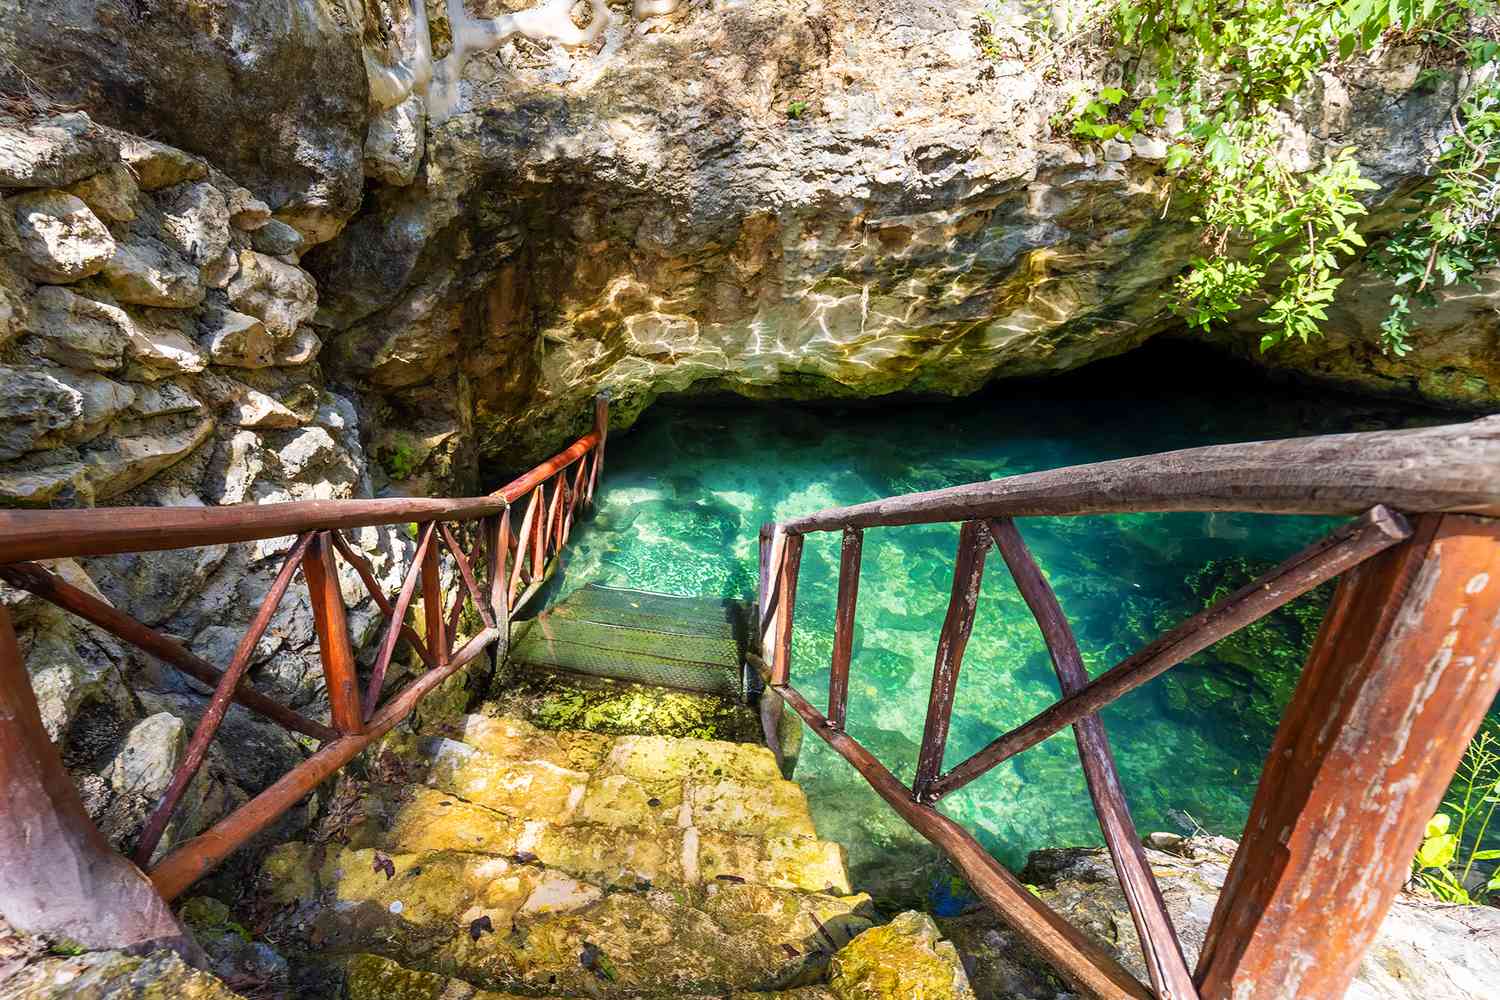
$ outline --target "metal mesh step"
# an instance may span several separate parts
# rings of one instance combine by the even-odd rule
[[[747,609],[738,603],[719,599],[682,597],[591,585],[578,590],[535,619],[518,639],[511,655],[519,664],[738,698],[745,696],[742,670]]]

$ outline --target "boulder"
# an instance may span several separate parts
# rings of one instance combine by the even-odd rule
[[[157,429],[153,426],[107,439],[102,446],[87,453],[85,475],[97,500],[106,500],[139,485],[160,471],[181,460],[212,436],[215,426],[213,419],[206,417],[177,428]]]
[[[895,917],[890,923],[866,930],[843,947],[832,959],[829,989],[841,1000],[902,1000],[919,997],[929,1000],[975,1000],[975,995],[957,951],[952,943],[945,941],[930,916],[909,910]]]
[[[167,712],[158,712],[140,721],[129,732],[107,771],[110,783],[115,793],[139,795],[149,799],[158,799],[166,790],[184,755],[188,734],[187,728],[181,719]]]
[[[53,188],[65,186],[106,169],[119,153],[118,144],[84,113],[70,113],[46,119],[27,126],[12,125],[0,126],[0,188]]]
[[[209,360],[195,340],[197,331],[194,316],[181,310],[137,308],[123,311],[128,324],[127,357],[138,364],[131,374],[152,380],[176,374],[203,372]]]
[[[426,110],[422,96],[414,94],[399,104],[373,114],[364,146],[364,169],[366,174],[393,186],[406,186],[413,182],[420,166],[426,143]]]
[[[200,180],[208,176],[208,165],[202,159],[163,143],[132,135],[121,135],[120,156],[134,174],[141,190],[152,191],[189,181]]]
[[[136,205],[140,192],[136,179],[127,165],[122,162],[111,163],[105,170],[68,186],[67,191],[85,202],[100,218],[115,222],[129,222],[135,219],[137,214]]]
[[[298,366],[315,361],[322,347],[322,341],[310,327],[300,327],[290,340],[278,342],[274,362],[277,366]]]
[[[31,450],[50,434],[67,429],[83,418],[83,397],[79,391],[55,376],[54,371],[45,369],[22,369],[0,365],[0,384],[6,388],[0,396],[0,462],[14,459]]]
[[[224,417],[230,424],[259,429],[285,429],[298,426],[300,421],[297,415],[273,397],[248,386],[240,386],[233,399],[224,409]]]
[[[206,291],[201,271],[182,257],[178,251],[153,238],[134,236],[116,246],[113,255],[103,268],[105,280],[112,294],[121,302],[143,305],[173,308],[192,308],[203,301]]]
[[[377,8],[310,0],[223,0],[213,3],[81,4],[71,0],[30,0],[7,11],[8,53],[16,70],[57,101],[87,107],[119,128],[150,136],[210,160],[317,241],[331,237],[358,207],[362,189],[362,149],[368,122],[368,83],[360,50],[364,35],[383,31]],[[143,185],[154,190],[159,179],[152,178]]]
[[[146,418],[186,412],[196,412],[202,409],[203,403],[185,389],[172,381],[164,381],[154,385],[146,384],[135,385],[135,397],[130,408],[132,414],[137,417]]]
[[[144,956],[129,955],[119,951],[94,951],[74,956],[48,955],[16,971],[14,978],[5,984],[7,1000],[61,1000],[84,997],[94,1000],[136,1000],[143,997],[170,997],[176,1000],[245,1000],[215,976],[187,965],[176,952],[163,950]]]
[[[78,394],[81,401],[81,413],[78,421],[59,434],[59,439],[69,443],[81,443],[92,439],[104,432],[112,421],[131,407],[135,399],[135,388],[94,373],[54,369],[53,377]]]
[[[264,324],[258,318],[229,310],[217,310],[205,315],[200,324],[203,344],[214,364],[245,368],[261,368],[270,366],[274,361],[274,343]]]
[[[130,318],[116,306],[77,294],[73,290],[58,286],[43,286],[37,290],[33,301],[28,331],[35,339],[35,349],[44,356],[60,364],[75,368],[100,371],[113,371],[122,367],[125,348],[131,338]]]
[[[229,300],[235,309],[263,321],[267,331],[276,339],[291,338],[298,326],[312,319],[317,307],[317,288],[310,276],[299,268],[254,251],[240,253],[240,271],[227,287]]]
[[[302,236],[295,228],[273,219],[269,219],[252,233],[252,245],[257,252],[272,256],[295,254],[301,249],[303,242]]]
[[[161,213],[162,240],[190,262],[202,268],[221,259],[230,246],[230,216],[226,199],[223,193],[210,184],[196,181],[157,192],[156,201]]]
[[[35,281],[58,284],[75,282],[103,270],[116,252],[115,240],[106,227],[86,204],[76,196],[56,189],[23,193],[7,200],[6,206],[13,212],[20,238],[21,268]]]

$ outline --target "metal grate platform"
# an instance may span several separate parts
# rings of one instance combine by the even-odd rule
[[[512,659],[524,665],[662,686],[741,699],[747,695],[742,668],[748,627],[748,606],[731,600],[679,596],[591,585],[579,589],[536,618],[514,646]]]

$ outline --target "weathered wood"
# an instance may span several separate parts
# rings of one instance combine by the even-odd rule
[[[580,438],[566,449],[545,462],[497,490],[491,497],[501,497],[512,503],[524,497],[560,470],[597,446],[600,442],[600,437],[595,431]]]
[[[973,625],[990,538],[988,526],[978,521],[967,521],[961,526],[949,604],[939,636],[924,730],[913,783],[913,793],[919,801],[925,800],[932,783],[941,771],[963,657]]]
[[[0,564],[42,559],[167,550],[289,536],[316,530],[335,530],[438,519],[468,520],[499,512],[505,503],[497,496],[451,500],[411,498],[311,501],[212,507],[112,507],[105,513],[95,509],[42,510],[0,510]]]
[[[149,873],[158,893],[167,900],[174,899],[312,791],[326,779],[406,718],[427,694],[473,660],[500,637],[499,629],[484,629],[457,652],[443,666],[424,673],[390,700],[368,723],[365,732],[355,736],[342,737],[320,748],[317,752],[205,832],[180,845]]]
[[[346,608],[340,588],[330,532],[317,532],[303,557],[303,572],[308,588],[330,707],[331,720],[340,734],[351,735],[363,731],[363,721],[356,665],[348,629]]]
[[[938,797],[951,793],[1012,756],[1027,749],[1101,708],[1198,652],[1411,535],[1411,528],[1400,515],[1378,506],[1183,623],[1015,729],[1009,731],[935,781],[929,792]]]
[[[783,595],[783,570],[786,535],[779,525],[772,525],[768,551],[764,556],[768,562],[764,575],[763,596],[759,628],[762,652],[774,660],[776,620]]]
[[[772,578],[772,557],[774,526],[770,523],[762,523],[758,536],[758,550],[759,566],[755,615],[754,649],[747,650],[746,656],[765,686],[759,699],[758,712],[764,740],[780,765],[785,766],[784,749],[781,744],[780,726],[784,703],[771,686],[771,669],[763,657],[769,653],[767,625],[769,619],[774,582]]]
[[[1159,1000],[1197,1000],[1198,995],[1179,941],[1128,808],[1103,722],[1096,713],[1083,718],[1073,725],[1079,755],[1095,811],[1140,940],[1152,986]],[[1074,634],[1055,594],[1031,554],[1013,520],[999,519],[989,522],[990,531],[1018,589],[1037,622],[1065,696],[1082,688],[1089,680]]]
[[[597,438],[597,445],[594,450],[593,466],[591,470],[588,491],[588,502],[593,504],[597,482],[602,470],[605,449],[608,433],[608,415],[610,398],[608,393],[600,393],[595,400],[594,433]]]
[[[1152,995],[1114,957],[1055,913],[994,859],[965,829],[930,807],[913,801],[912,793],[855,739],[836,729],[793,687],[783,686],[775,689],[812,729],[861,774],[874,790],[915,830],[942,850],[960,871],[974,892],[1069,982],[1101,1000],[1153,1000]]]
[[[439,546],[434,539],[424,550],[421,566],[421,582],[424,626],[427,641],[439,665],[445,663],[450,653],[449,635],[442,602],[441,572],[439,558]],[[436,530],[439,522],[433,522],[429,527],[429,531]]]
[[[202,765],[212,741],[233,699],[233,693],[251,664],[257,647],[315,536],[312,531],[301,536],[292,547],[239,644],[190,740],[180,763],[158,805],[143,827],[134,855],[135,862],[143,868],[148,865],[182,796]]]
[[[1343,996],[1398,891],[1409,876],[1409,864],[1469,742],[1500,688],[1500,520],[1458,515],[1429,515],[1418,518],[1414,538],[1363,565],[1342,580],[1271,749],[1241,842],[1213,917],[1197,971],[1204,1000],[1280,1000]]]
[[[862,550],[863,532],[856,528],[847,528],[843,534],[840,558],[840,570],[831,665],[828,717],[833,728],[841,729],[845,726],[850,663],[852,651]]]
[[[532,501],[537,507],[537,516],[534,522],[531,536],[532,552],[531,583],[535,584],[542,578],[546,562],[547,550],[547,534],[550,521],[548,515],[550,508],[547,501],[546,484],[538,485]]]
[[[547,529],[543,537],[542,550],[544,556],[559,550],[561,546],[561,526],[567,478],[565,469],[559,471],[552,483],[552,498],[547,509]]]
[[[67,583],[34,562],[0,566],[0,580],[38,596],[146,652],[210,687],[217,686],[223,676],[222,671],[189,651],[178,642],[148,627],[88,593]],[[233,693],[234,701],[293,731],[321,740],[332,739],[337,735],[335,730],[307,718],[249,687],[243,680]]]
[[[508,512],[488,518],[484,521],[486,544],[489,561],[488,573],[490,589],[489,602],[494,620],[498,622],[508,622],[510,616],[509,603],[510,593],[506,561],[512,546],[510,517]]]
[[[464,586],[476,610],[486,627],[493,627],[496,623],[492,612],[483,596],[469,560],[462,551],[447,524],[441,524],[440,528],[445,546],[454,559]],[[462,595],[458,600],[462,605]]]
[[[534,494],[524,514],[516,539],[515,560],[509,585],[511,607],[516,608],[516,595],[520,593],[522,586],[522,570],[531,564],[531,541],[534,521],[538,505]]]
[[[198,962],[204,958],[147,878],[109,845],[87,814],[72,779],[46,732],[5,604],[0,604],[0,918],[15,929],[93,949],[123,949],[141,953],[169,947]]]
[[[1379,503],[1407,512],[1455,511],[1500,516],[1500,415],[1462,424],[1406,430],[1333,435],[1204,447],[1033,473],[821,511],[788,521],[785,528],[796,533],[862,527],[964,520],[979,517],[1057,516],[1154,511],[1244,511],[1291,514],[1353,515]]]
[[[334,547],[345,561],[354,567],[365,588],[388,622],[392,617],[394,609],[390,601],[382,591],[368,560],[345,540],[340,532],[330,532]],[[414,629],[402,622],[401,627],[401,636],[417,653],[429,669],[435,665],[436,661]]]
[[[414,595],[426,558],[426,553],[432,545],[435,529],[434,522],[423,526],[412,562],[405,576],[368,681],[364,702],[364,716],[367,721],[373,717],[382,692],[385,676],[401,635],[401,628]],[[434,654],[434,667],[441,664]],[[437,647],[432,646],[435,655]]]
[[[796,594],[804,539],[800,534],[784,538],[780,578],[780,608],[777,615],[776,633],[772,669],[773,687],[787,683],[790,677],[791,653]]]

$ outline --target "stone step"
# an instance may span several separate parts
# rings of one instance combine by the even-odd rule
[[[606,887],[528,863],[487,854],[447,851],[400,854],[308,844],[285,844],[271,850],[262,868],[262,891],[278,908],[275,930],[327,955],[374,953],[416,970],[450,975],[483,988],[533,995],[613,997],[724,995],[747,991],[784,989],[825,980],[829,955],[872,924],[875,913],[868,897],[799,892],[748,883],[720,882],[675,889]]]
[[[476,989],[465,982],[447,976],[408,969],[393,961],[373,954],[362,954],[348,960],[345,973],[345,997],[349,1000],[486,1000],[529,1000],[516,995]],[[823,987],[813,986],[773,992],[742,992],[731,994],[727,1000],[836,1000],[835,995]],[[672,994],[640,994],[641,1000],[724,1000],[723,996]]]
[[[673,826],[642,828],[576,821],[563,825],[511,816],[423,784],[373,790],[361,799],[355,818],[339,831],[350,848],[377,848],[386,852],[461,851],[536,858],[540,864],[607,885],[634,886],[643,881],[663,886],[692,886],[719,881],[742,881],[779,888],[845,894],[850,891],[843,846],[809,837],[765,837]]]
[[[443,731],[454,735],[397,736],[388,738],[381,755],[401,762],[399,778],[423,784],[509,816],[555,824],[590,823],[636,829],[689,828],[763,837],[816,837],[805,795],[798,784],[781,779],[769,749],[744,744],[658,737],[599,738],[596,734],[550,734],[518,721],[469,716]]]

